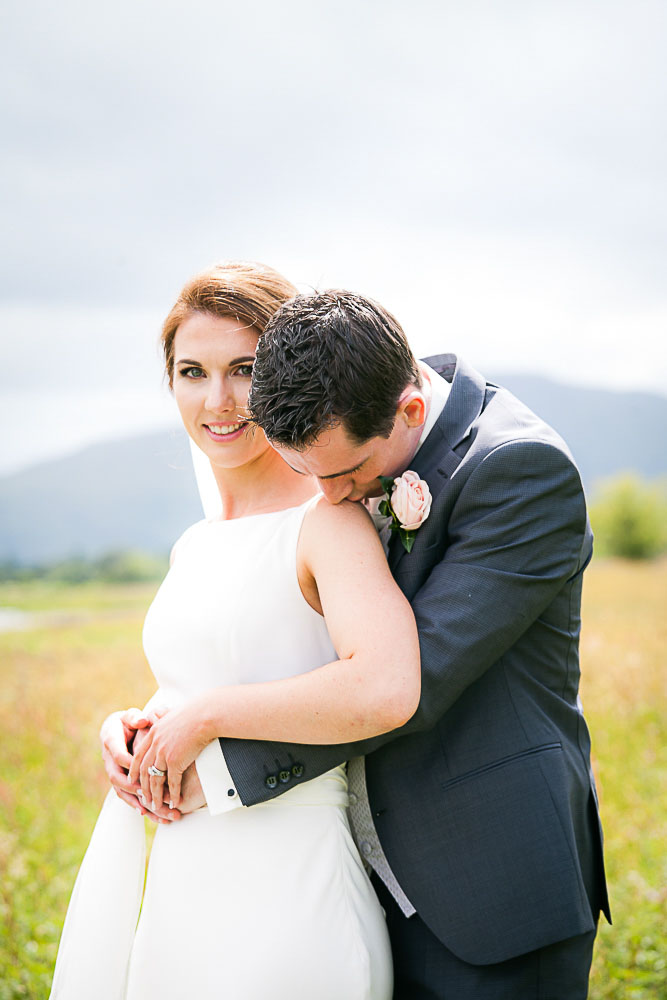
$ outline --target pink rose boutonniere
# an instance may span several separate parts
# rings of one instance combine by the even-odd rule
[[[398,532],[405,550],[410,553],[414,543],[415,532],[429,516],[432,499],[428,484],[413,471],[408,470],[399,477],[393,479],[389,477],[380,477],[381,484],[388,497],[380,503],[378,510],[381,514],[392,517],[391,532]]]

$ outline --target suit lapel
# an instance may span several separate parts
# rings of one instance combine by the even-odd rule
[[[449,397],[433,431],[439,428],[451,449],[455,448],[469,433],[473,424],[479,416],[484,406],[486,383],[485,378],[463,359],[451,354],[445,354],[424,359],[427,364],[452,384]],[[432,432],[420,450],[419,455],[432,436]]]
[[[424,359],[427,364],[451,383],[451,390],[442,412],[431,431],[410,464],[410,468],[428,483],[434,505],[438,495],[455,473],[463,458],[467,449],[458,449],[459,445],[468,438],[473,425],[483,409],[486,389],[486,383],[481,374],[461,359],[450,353]],[[407,554],[397,534],[392,534],[389,550],[389,564],[393,573]]]

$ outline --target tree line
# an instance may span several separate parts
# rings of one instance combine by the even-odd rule
[[[594,492],[589,508],[590,518],[595,537],[595,556],[612,556],[630,559],[648,559],[657,557],[667,551],[667,480],[645,481],[630,472],[602,482]],[[25,565],[10,561],[0,564],[0,581],[15,581],[42,579],[71,584],[91,582],[123,583],[159,581],[166,572],[169,557],[132,549],[112,552],[96,558],[76,556],[47,565]]]
[[[0,582],[17,582],[33,580],[44,580],[56,583],[81,584],[90,582],[109,583],[131,583],[160,581],[166,573],[168,566],[168,555],[160,556],[133,549],[111,552],[97,558],[88,558],[84,556],[76,556],[46,565],[23,565],[11,561],[0,564]]]

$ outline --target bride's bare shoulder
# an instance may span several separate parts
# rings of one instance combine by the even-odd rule
[[[344,500],[336,504],[331,503],[321,494],[313,503],[309,509],[304,520],[304,528],[307,524],[314,530],[322,530],[347,527],[352,530],[374,530],[373,522],[363,503]]]
[[[384,553],[372,520],[363,503],[344,501],[334,505],[330,503],[322,496],[315,501],[309,509],[304,520],[299,543],[300,555],[309,565],[315,565],[321,557],[337,562],[342,558],[348,559],[375,550],[384,557]]]

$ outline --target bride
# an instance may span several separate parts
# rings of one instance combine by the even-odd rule
[[[188,282],[166,320],[162,339],[168,377],[187,432],[209,461],[217,485],[219,516],[190,526],[174,546],[171,568],[147,614],[143,646],[160,689],[148,707],[169,706],[166,717],[195,730],[202,749],[216,753],[217,735],[309,743],[333,743],[366,738],[400,726],[414,713],[419,697],[419,651],[415,624],[409,605],[393,581],[372,522],[360,504],[329,505],[317,492],[316,482],[291,470],[244,416],[257,340],[274,310],[297,291],[273,269],[253,264],[229,264],[212,267]],[[296,760],[290,769],[266,777],[289,785],[287,792],[263,804],[214,814],[205,807],[157,827],[142,898],[144,834],[141,816],[109,792],[75,886],[62,936],[51,997],[67,1000],[129,1000],[197,998],[201,1000],[389,1000],[392,992],[391,957],[383,915],[353,843],[346,816],[347,790],[344,767],[306,781]],[[128,782],[124,801],[137,803]],[[161,800],[154,808],[164,817]]]

